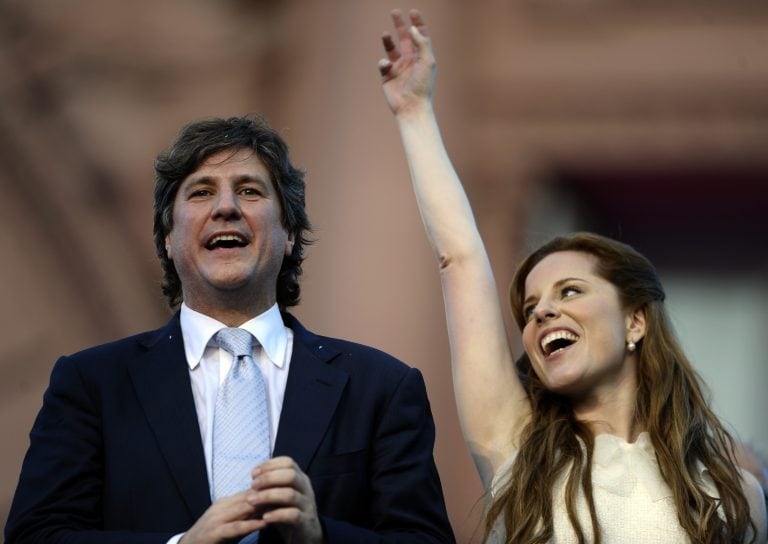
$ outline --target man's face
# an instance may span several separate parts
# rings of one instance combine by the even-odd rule
[[[173,227],[166,237],[167,254],[174,264],[181,281],[184,301],[191,308],[203,312],[240,297],[258,306],[253,311],[261,312],[273,305],[276,299],[276,282],[284,257],[290,254],[293,246],[293,238],[282,225],[280,201],[268,171],[256,153],[249,149],[226,149],[212,155],[194,172],[182,181],[174,201],[173,216]]]

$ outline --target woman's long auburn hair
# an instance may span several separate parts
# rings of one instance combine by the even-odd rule
[[[553,239],[526,258],[517,269],[510,290],[511,309],[520,329],[524,328],[523,304],[526,278],[534,266],[550,254],[563,251],[583,252],[596,258],[596,273],[617,288],[623,309],[645,309],[646,335],[637,345],[638,390],[635,419],[649,434],[662,476],[671,489],[681,525],[694,543],[740,543],[756,532],[741,485],[741,478],[734,461],[732,439],[708,405],[698,376],[677,342],[664,305],[665,295],[655,268],[646,258],[627,245],[593,233],[581,232]],[[506,476],[506,483],[490,505],[485,524],[486,538],[498,519],[503,519],[508,543],[547,543],[553,536],[552,490],[558,477],[566,473],[565,500],[568,517],[581,543],[602,541],[592,490],[591,471],[594,437],[588,425],[575,418],[568,399],[547,390],[534,372],[526,354],[518,362],[533,415],[522,432],[517,458]],[[580,487],[586,500],[591,520],[591,531],[584,529],[577,516],[576,503]],[[717,489],[718,498],[709,495],[699,479],[698,462],[706,467]]]

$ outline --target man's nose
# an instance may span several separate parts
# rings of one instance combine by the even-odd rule
[[[241,215],[240,203],[235,192],[230,189],[225,189],[219,191],[215,200],[212,212],[213,217],[225,219],[239,218]]]

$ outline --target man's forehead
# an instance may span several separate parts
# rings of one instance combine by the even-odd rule
[[[253,149],[245,147],[228,147],[214,151],[206,156],[198,166],[198,169],[205,167],[217,166],[226,164],[249,163],[256,163],[266,168],[258,153]]]
[[[259,156],[254,150],[247,148],[227,148],[213,153],[204,159],[197,168],[184,179],[182,183],[205,178],[215,179],[221,177],[225,178],[238,177],[252,177],[272,185],[272,177],[270,172]]]

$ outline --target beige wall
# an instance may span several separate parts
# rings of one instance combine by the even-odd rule
[[[294,160],[308,171],[308,205],[318,241],[309,251],[299,316],[311,329],[377,346],[421,369],[426,378],[438,431],[436,454],[452,519],[460,541],[469,541],[479,520],[482,493],[460,436],[449,378],[449,358],[437,272],[415,208],[395,127],[381,97],[375,63],[381,55],[378,36],[388,27],[389,4],[367,0],[248,2],[74,0],[67,2],[0,3],[0,249],[4,256],[0,274],[0,373],[0,522],[6,516],[30,428],[55,357],[93,344],[157,326],[168,317],[157,287],[160,275],[151,243],[151,166],[154,155],[171,140],[181,123],[200,117],[262,111],[292,146]],[[436,100],[449,149],[466,182],[503,291],[520,248],[537,235],[524,226],[550,224],[531,200],[552,168],[590,169],[606,165],[749,164],[768,172],[765,144],[768,139],[768,10],[762,2],[652,2],[630,9],[598,2],[520,1],[488,1],[480,11],[468,2],[417,1],[428,17],[441,68]]]

